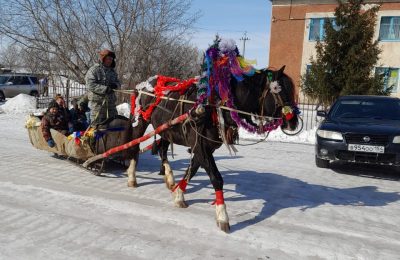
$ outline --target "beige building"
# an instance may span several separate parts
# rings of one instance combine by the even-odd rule
[[[337,0],[324,0],[320,1],[306,0],[272,0],[272,16],[271,31],[270,54],[269,65],[276,68],[286,65],[286,72],[293,78],[298,88],[301,75],[305,73],[310,63],[310,57],[315,57],[315,46],[317,39],[323,40],[324,32],[323,26],[325,19],[330,17],[334,18],[334,11],[337,6]],[[393,86],[393,96],[400,96],[400,78],[399,80],[400,68],[400,1],[383,1],[376,21],[375,37],[379,42],[379,46],[382,51],[378,65],[375,69],[375,73],[384,73],[385,77],[385,84],[388,86]],[[364,1],[367,3],[362,7],[367,9],[379,2],[377,1]]]

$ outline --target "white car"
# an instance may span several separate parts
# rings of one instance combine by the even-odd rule
[[[26,94],[34,96],[39,96],[38,85],[38,78],[35,76],[23,74],[0,74],[0,101],[4,101],[7,98],[11,98],[16,96],[19,94]]]

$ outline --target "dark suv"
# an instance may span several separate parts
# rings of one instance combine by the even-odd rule
[[[3,101],[7,98],[15,97],[19,94],[26,94],[34,96],[39,96],[38,87],[38,79],[36,76],[19,74],[0,74],[0,101]]]
[[[318,116],[326,117],[317,130],[316,135],[315,158],[317,167],[328,168],[331,161],[341,161],[363,163],[400,166],[400,99],[392,97],[376,96],[342,96],[332,106],[327,114],[322,111],[318,111]]]

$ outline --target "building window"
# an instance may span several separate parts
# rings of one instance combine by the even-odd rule
[[[375,73],[382,75],[383,75],[385,89],[389,88],[387,87],[392,87],[392,93],[397,93],[398,84],[399,74],[399,70],[398,68],[378,67],[377,67],[375,71]]]
[[[386,41],[399,41],[400,39],[400,16],[388,16],[386,17],[382,17],[381,19],[379,35],[379,40]]]
[[[308,75],[311,69],[312,65],[308,64],[306,66],[306,75]]]
[[[312,41],[323,41],[325,37],[325,32],[324,25],[326,20],[329,19],[332,21],[332,24],[335,30],[338,30],[339,28],[336,24],[335,19],[333,18],[312,18],[310,19],[309,34],[309,40]]]

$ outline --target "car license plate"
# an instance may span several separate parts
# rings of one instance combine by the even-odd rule
[[[353,144],[349,144],[348,146],[348,150],[351,151],[365,152],[374,153],[384,153],[384,146],[379,146],[367,145]]]

